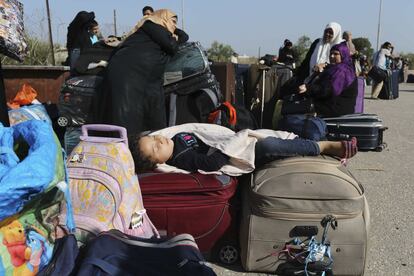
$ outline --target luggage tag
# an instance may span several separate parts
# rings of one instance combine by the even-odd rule
[[[131,219],[131,228],[134,229],[135,229],[142,226],[143,225],[143,221],[144,217],[143,217],[146,212],[146,210],[144,209],[141,210],[133,213]]]

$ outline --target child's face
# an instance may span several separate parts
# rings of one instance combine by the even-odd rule
[[[90,28],[90,33],[96,35],[99,33],[99,26],[97,25],[98,26],[94,26]]]
[[[172,156],[174,145],[173,141],[170,139],[160,135],[155,135],[151,136],[146,136],[141,138],[139,142],[139,148],[143,154],[151,160],[159,164],[165,163]]]

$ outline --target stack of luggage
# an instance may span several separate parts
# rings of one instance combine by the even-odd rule
[[[167,114],[169,126],[186,123],[195,122],[199,122],[203,123],[207,122],[208,114],[219,105],[222,100],[219,84],[210,69],[207,54],[199,42],[188,42],[179,46],[179,50],[166,65],[164,76],[164,89],[167,101],[168,109]]]
[[[85,75],[69,78],[62,87],[59,103],[59,125],[76,128],[81,133],[80,141],[66,158],[47,118],[26,117],[18,120],[12,128],[0,127],[0,238],[0,275],[67,275],[71,273],[79,275],[215,275],[214,271],[207,265],[204,258],[232,265],[240,259],[245,270],[289,275],[322,274],[361,275],[364,271],[369,229],[369,212],[363,187],[338,160],[327,157],[292,157],[271,162],[240,179],[233,176],[197,173],[149,172],[137,175],[124,128],[110,125],[88,125],[92,99],[98,90],[102,79],[98,74],[85,72],[85,63],[77,71]],[[169,126],[191,122],[208,122],[211,112],[227,114],[224,110],[227,104],[220,105],[222,98],[218,83],[209,68],[207,57],[200,43],[185,43],[168,64],[164,77],[164,86],[168,104]],[[360,149],[377,149],[383,147],[382,134],[384,127],[376,116],[361,115],[353,117],[325,119],[332,140],[342,138],[346,135],[358,136]],[[276,67],[262,70],[260,98],[264,102],[276,97],[281,84],[291,77],[291,69]],[[372,129],[372,133],[351,132],[360,125]],[[272,74],[273,82],[266,93],[266,74]],[[352,122],[351,130],[342,131],[347,125],[348,120]],[[262,104],[260,113],[263,119],[264,108]]]
[[[161,239],[158,231],[144,206],[140,187],[131,154],[128,148],[128,142],[125,128],[106,125],[83,125],[81,140],[72,152],[67,161],[70,191],[76,228],[75,234],[77,242],[85,245],[84,250],[85,255],[74,268],[78,275],[94,275],[99,272],[103,272],[113,275],[215,275],[213,271],[204,264],[204,260],[193,237],[180,231]],[[60,221],[65,221],[68,209],[63,209],[60,215]]]

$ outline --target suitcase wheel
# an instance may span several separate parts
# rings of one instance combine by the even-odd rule
[[[224,264],[229,265],[233,264],[237,262],[239,258],[239,252],[238,248],[234,245],[230,244],[225,244],[219,249],[218,256],[219,261]]]
[[[57,122],[57,123],[60,127],[64,127],[69,126],[69,122],[70,122],[69,118],[66,116],[60,116],[62,117],[58,117]]]
[[[380,152],[387,147],[387,144],[383,143],[384,144],[379,144],[381,145],[377,146],[375,150],[376,152]]]

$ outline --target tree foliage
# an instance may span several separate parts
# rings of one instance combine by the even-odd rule
[[[400,53],[400,57],[401,57],[407,62],[408,62],[409,69],[412,70],[414,69],[414,53],[407,53],[402,52]]]
[[[373,55],[374,51],[368,38],[361,37],[357,37],[359,38],[352,39],[353,44],[355,45],[355,49],[360,53],[367,56],[368,60],[371,60]]]
[[[209,49],[207,49],[208,58],[213,61],[218,62],[225,62],[229,61],[231,56],[234,52],[233,48],[229,45],[223,44],[216,41],[214,41]]]
[[[301,64],[305,57],[312,43],[311,39],[308,36],[304,35],[300,37],[299,37],[298,41],[293,45],[293,50],[295,53],[297,58],[296,63],[297,65]]]

